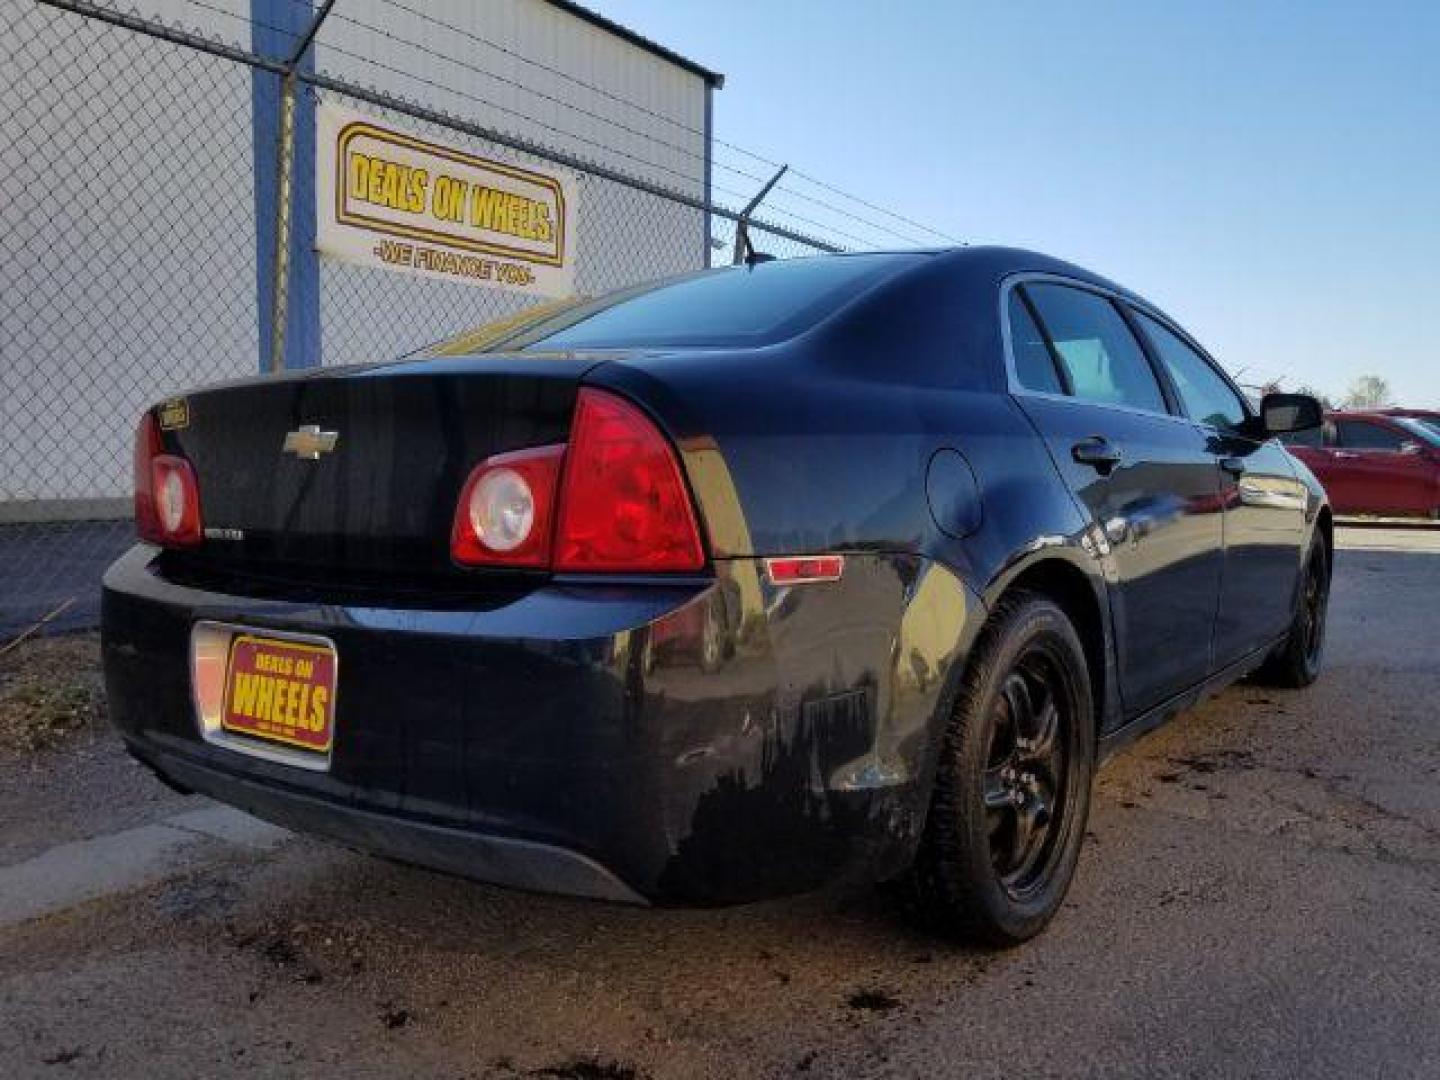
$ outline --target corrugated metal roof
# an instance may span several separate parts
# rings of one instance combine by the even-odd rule
[[[552,5],[623,39],[651,53],[699,76],[716,89],[724,86],[724,75],[709,69],[598,13],[571,0],[548,0]]]

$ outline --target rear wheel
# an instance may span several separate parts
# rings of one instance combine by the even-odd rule
[[[1281,687],[1298,688],[1310,685],[1318,678],[1323,662],[1326,622],[1331,575],[1331,560],[1329,548],[1322,536],[1317,534],[1312,543],[1296,602],[1296,607],[1285,643],[1257,672],[1257,679]]]
[[[1074,874],[1088,813],[1094,757],[1094,713],[1085,654],[1073,625],[1058,606],[1043,596],[1022,592],[1002,602],[978,645],[948,728],[925,832],[909,878],[920,915],[932,929],[1000,946],[1019,943],[1037,934],[1058,910]]]

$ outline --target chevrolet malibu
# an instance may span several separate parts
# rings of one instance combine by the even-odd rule
[[[1313,398],[1270,394],[1256,411],[1196,341],[1154,305],[1086,270],[1023,250],[972,248],[761,261],[631,289],[463,336],[403,360],[208,387],[143,414],[134,448],[138,543],[106,573],[102,640],[111,713],[131,752],[166,780],[292,827],[398,859],[511,886],[617,900],[696,905],[737,903],[840,881],[892,882],[935,930],[1006,945],[1036,934],[1058,909],[1078,861],[1097,762],[1208,692],[1252,673],[1292,687],[1315,680],[1321,664],[1332,549],[1331,515],[1322,487],[1274,438],[1320,422]]]

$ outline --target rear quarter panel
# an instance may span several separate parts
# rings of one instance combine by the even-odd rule
[[[586,381],[621,391],[649,409],[677,442],[717,560],[838,551],[848,557],[842,586],[799,587],[783,602],[759,605],[790,701],[782,703],[776,716],[800,718],[818,698],[863,690],[873,706],[859,742],[873,752],[876,779],[889,773],[918,783],[922,810],[957,680],[990,604],[1021,574],[1041,561],[1058,559],[1087,577],[1100,604],[1105,586],[1082,518],[1028,419],[1006,392],[995,293],[1000,275],[978,281],[926,280],[919,291],[936,308],[925,315],[906,297],[904,330],[888,335],[893,297],[869,297],[850,318],[784,344],[752,351],[629,358],[591,370]],[[932,461],[957,452],[973,480],[938,512],[926,490]],[[875,604],[861,581],[893,580],[896,603]]]

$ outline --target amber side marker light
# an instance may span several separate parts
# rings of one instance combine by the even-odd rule
[[[791,556],[765,559],[766,572],[773,584],[780,585],[795,585],[836,581],[842,577],[844,568],[844,557],[839,555],[820,555],[816,556]]]

